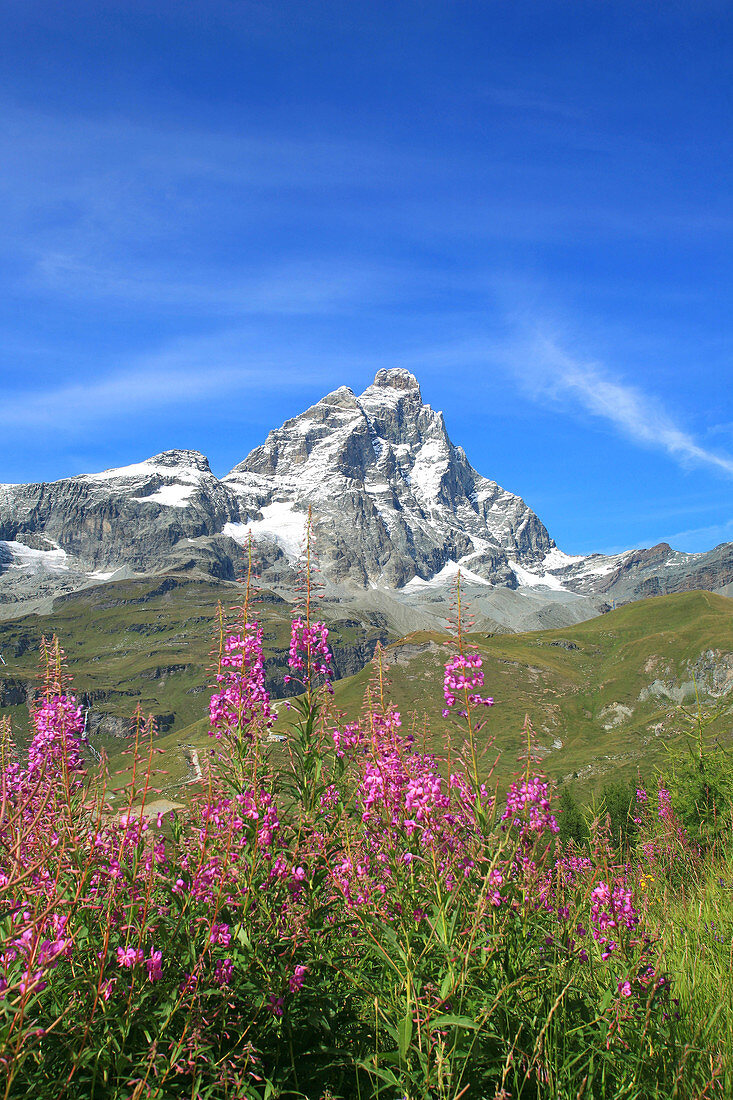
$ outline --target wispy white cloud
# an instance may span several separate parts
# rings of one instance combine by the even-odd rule
[[[682,548],[696,551],[703,549],[708,549],[715,545],[733,540],[733,518],[722,523],[687,529],[663,536],[663,540],[678,548]]]
[[[260,315],[293,316],[316,316],[360,310],[370,306],[392,304],[411,293],[434,290],[437,280],[428,273],[411,273],[395,262],[369,263],[356,260],[324,258],[264,264],[257,270],[230,272],[199,270],[185,273],[139,266],[130,270],[119,264],[87,261],[67,252],[50,252],[40,258],[28,283],[40,281],[57,294],[86,301],[113,300],[136,306],[148,306],[156,312],[183,307],[213,315],[247,316]]]
[[[585,193],[587,177],[573,158],[559,166],[538,165],[521,150],[470,157],[458,146],[448,157],[418,145],[343,137],[327,139],[295,134],[283,127],[249,131],[159,122],[73,116],[18,109],[0,100],[0,153],[4,167],[0,183],[0,254],[12,258],[12,290],[134,297],[155,264],[163,295],[187,290],[175,284],[182,268],[191,273],[189,292],[203,302],[206,282],[230,282],[234,296],[248,256],[293,258],[304,226],[309,228],[308,255],[324,253],[329,236],[363,250],[363,226],[372,225],[377,239],[451,247],[453,242],[546,241],[604,235],[626,238],[684,233],[686,219],[696,240],[705,229],[718,237],[733,227],[729,212],[644,204],[642,213],[606,196]],[[454,201],[468,179],[480,200]],[[527,103],[516,93],[527,108],[555,111],[555,105],[530,97]],[[573,196],[579,187],[586,196],[580,203]],[[211,264],[225,276],[212,279]],[[232,238],[240,244],[236,253],[229,248]],[[419,277],[414,263],[408,278]]]
[[[520,87],[502,86],[493,86],[485,89],[484,94],[487,99],[498,107],[531,115],[555,117],[565,120],[584,120],[588,113],[576,102],[566,102],[554,97]]]
[[[733,457],[702,446],[691,433],[675,421],[659,399],[617,376],[601,363],[580,357],[566,350],[554,336],[541,332],[513,346],[501,356],[526,393],[537,401],[552,401],[573,405],[609,423],[623,436],[650,448],[664,451],[683,466],[704,464],[733,477]]]
[[[232,397],[252,391],[279,390],[290,386],[301,387],[322,380],[318,368],[308,361],[288,361],[287,357],[254,353],[248,346],[246,335],[238,332],[223,332],[210,337],[181,340],[96,378],[41,390],[16,391],[7,395],[0,408],[0,424],[5,434],[27,435],[28,430],[53,429],[54,434],[76,437],[90,428],[104,432],[105,425],[127,416],[154,415],[161,410],[194,406],[197,402],[215,406]]]

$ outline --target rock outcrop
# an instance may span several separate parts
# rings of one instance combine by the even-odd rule
[[[476,472],[461,447],[451,443],[442,414],[423,402],[417,380],[408,370],[379,370],[373,384],[358,396],[344,385],[277,429],[226,476],[217,479],[201,452],[173,449],[127,467],[37,484],[0,486],[0,617],[11,617],[32,610],[49,610],[54,599],[84,587],[132,576],[191,571],[230,581],[241,571],[251,531],[263,582],[271,589],[289,595],[296,579],[307,515],[310,507],[322,576],[332,597],[362,598],[381,593],[409,608],[441,601],[459,569],[489,621],[526,628],[585,619],[619,602],[700,587],[721,590],[733,582],[733,545],[726,544],[705,555],[680,554],[665,544],[620,555],[569,556],[558,549],[538,516],[517,496]]]

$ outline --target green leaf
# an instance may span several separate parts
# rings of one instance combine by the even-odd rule
[[[435,1018],[430,1024],[430,1030],[438,1030],[449,1027],[455,1027],[473,1030],[479,1030],[480,1026],[475,1020],[469,1017],[447,1014]]]
[[[369,1076],[375,1076],[380,1080],[392,1086],[398,1086],[402,1083],[392,1070],[387,1067],[376,1065],[370,1060],[364,1060],[356,1063],[356,1065],[368,1072]],[[379,1056],[380,1062],[391,1059],[392,1055],[380,1052]]]
[[[454,976],[450,971],[444,977],[441,983],[440,990],[440,996],[441,1000],[445,1000],[451,992],[453,990],[455,981]]]
[[[401,1059],[405,1061],[411,1040],[413,1028],[413,1021],[411,1008],[408,1005],[408,1010],[403,1020],[398,1023],[398,1047]]]

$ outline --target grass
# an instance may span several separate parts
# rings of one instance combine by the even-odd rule
[[[168,824],[107,811],[76,770],[77,713],[65,698],[52,653],[27,772],[14,765],[4,773],[1,840],[8,857],[0,888],[3,977],[0,1091],[7,1097],[194,1098],[253,1100],[286,1097],[398,1100],[459,1100],[464,1096],[542,1100],[696,1100],[733,1095],[733,832],[729,818],[714,818],[707,848],[679,826],[690,801],[655,792],[646,745],[638,746],[650,796],[633,804],[639,834],[629,848],[614,850],[599,821],[585,850],[558,847],[548,785],[528,773],[511,788],[503,813],[468,776],[442,785],[434,766],[379,707],[333,745],[325,693],[309,691],[290,713],[288,753],[267,744],[265,720],[248,708],[220,711],[220,741],[209,742],[203,720],[155,739],[164,765],[187,743],[218,747],[215,774]],[[504,638],[473,636],[509,736],[528,702],[557,706],[553,720],[569,730],[566,751],[576,750],[572,716],[585,706],[591,724],[623,704],[622,720],[605,732],[618,738],[653,718],[659,700],[643,695],[651,676],[673,685],[698,668],[701,683],[730,660],[731,619],[728,603],[701,593],[649,601],[579,628]],[[393,667],[386,702],[425,704],[433,721],[442,710],[443,636],[420,632],[390,648]],[[367,671],[338,684],[336,704],[361,711]],[[701,716],[700,753],[679,764],[675,791],[696,790],[703,761]],[[141,742],[128,803],[154,794],[144,769],[149,750]],[[231,698],[252,698],[251,667],[226,673]],[[410,721],[432,749],[448,731],[439,719],[432,736],[418,715]],[[515,767],[506,750],[499,769]]]
[[[641,694],[656,680],[672,685],[691,681],[691,669],[712,651],[711,665],[733,668],[733,600],[702,591],[641,600],[579,625],[533,633],[470,636],[483,658],[486,690],[496,699],[480,736],[485,747],[484,771],[498,758],[496,777],[503,785],[516,768],[517,757],[524,747],[522,728],[528,714],[535,728],[541,765],[557,783],[571,784],[587,794],[612,777],[633,781],[641,767],[645,772],[664,763],[667,749],[680,742],[675,702]],[[57,633],[65,649],[75,692],[101,713],[129,718],[137,705],[159,717],[157,784],[173,793],[193,775],[187,754],[189,746],[204,754],[211,749],[206,716],[216,601],[230,607],[239,598],[237,586],[181,577],[118,582],[60,601],[54,614],[0,623],[0,650],[10,663],[0,670],[0,681],[35,682],[39,636]],[[387,647],[390,691],[405,720],[420,735],[429,716],[431,732],[428,748],[440,750],[455,732],[442,718],[442,670],[450,637],[420,630]],[[257,612],[265,627],[265,654],[271,692],[282,693],[290,622],[290,604],[269,593],[263,593]],[[337,619],[338,608],[322,610],[332,624],[335,648],[356,664],[365,661],[376,637],[385,635],[377,620]],[[350,719],[359,715],[371,672],[368,666],[336,682],[336,706]],[[94,740],[109,753],[113,769],[127,773],[121,738],[106,736]],[[27,718],[22,705],[4,708],[22,739]],[[711,734],[730,740],[725,714]],[[697,679],[704,690],[705,669]]]
[[[484,758],[484,768],[499,755],[497,777],[505,779],[515,770],[517,757],[523,748],[522,728],[527,714],[535,727],[542,766],[557,782],[574,782],[589,791],[611,777],[633,780],[641,766],[646,772],[665,761],[667,749],[681,742],[675,701],[654,696],[639,698],[657,679],[671,685],[689,682],[702,655],[713,652],[709,664],[733,669],[733,601],[707,592],[692,592],[643,600],[584,623],[562,629],[511,635],[471,635],[483,661],[486,690],[496,699],[482,734],[485,743],[493,741]],[[434,749],[440,748],[451,732],[450,724],[439,719],[442,707],[442,668],[448,636],[418,632],[386,648],[392,697],[404,716],[414,714],[418,732],[425,716],[430,716]],[[367,669],[336,684],[336,704],[350,720],[358,716],[370,673]],[[713,734],[729,740],[728,723],[724,714]],[[705,670],[698,674],[698,684],[704,692]]]
[[[0,622],[0,651],[8,664],[0,667],[0,694],[18,684],[23,692],[36,686],[40,637],[57,635],[62,641],[75,693],[98,714],[129,719],[137,705],[158,719],[162,743],[168,735],[191,725],[206,712],[212,661],[210,655],[215,632],[217,601],[227,609],[242,598],[242,586],[172,575],[163,578],[114,582],[58,601],[52,615],[29,615],[16,620]],[[273,593],[261,592],[256,609],[265,629],[265,654],[275,695],[282,693],[282,672],[287,660],[291,606]],[[333,638],[338,659],[348,667],[362,650],[366,661],[377,637],[386,637],[378,621],[339,618],[335,608]],[[11,713],[15,730],[23,738],[28,726],[25,706],[0,706],[0,716]],[[119,749],[117,737],[99,737],[97,744],[113,754]]]
[[[730,977],[733,966],[733,852],[728,833],[726,850],[712,854],[699,866],[699,874],[673,886],[661,876],[648,884],[651,912],[662,931],[662,952],[668,972],[675,977],[675,995],[678,999],[690,1042],[699,1048],[725,1052],[722,1093],[727,1096],[733,1095],[733,988]]]

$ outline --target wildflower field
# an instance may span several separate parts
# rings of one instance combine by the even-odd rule
[[[550,783],[533,769],[531,736],[515,779],[500,796],[489,779],[491,701],[480,660],[460,629],[445,663],[442,716],[452,730],[443,754],[425,751],[429,732],[410,729],[392,705],[379,650],[359,721],[343,722],[330,701],[331,656],[326,625],[316,619],[309,589],[291,629],[290,675],[303,689],[292,702],[286,742],[269,742],[274,715],[265,685],[262,639],[249,599],[220,634],[210,708],[211,760],[182,812],[152,813],[155,740],[153,724],[138,713],[128,781],[120,790],[104,766],[85,771],[82,716],[66,680],[58,641],[44,647],[44,690],[34,706],[28,759],[15,759],[7,719],[3,731],[0,861],[1,1097],[253,1100],[281,1097],[405,1100],[723,1097],[733,1095],[733,993],[733,870],[729,858],[730,804],[723,779],[704,829],[690,829],[690,783],[641,782],[629,810],[634,840],[618,843],[599,812],[582,840],[562,842]],[[704,776],[707,765],[702,742],[692,772]]]

